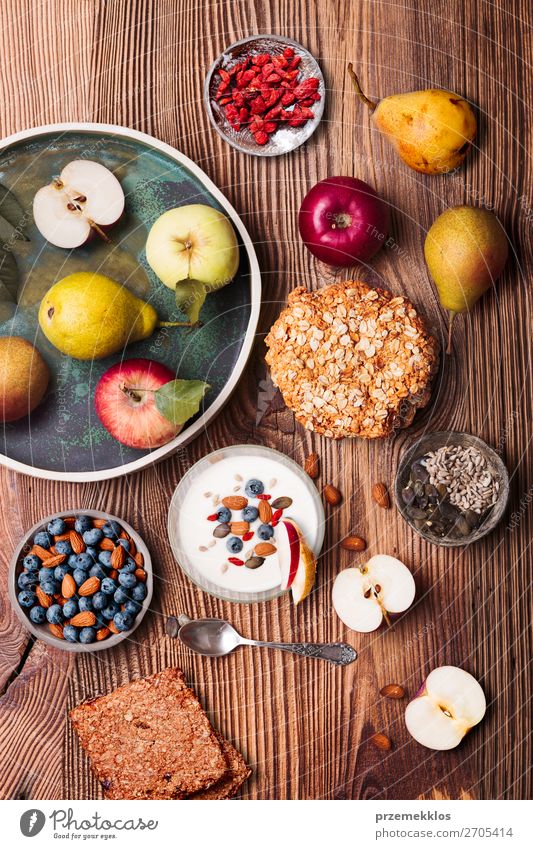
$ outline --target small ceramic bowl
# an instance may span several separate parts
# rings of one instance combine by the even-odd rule
[[[210,121],[221,137],[233,147],[243,153],[259,156],[271,157],[290,152],[305,142],[313,133],[319,125],[324,110],[325,96],[325,82],[320,68],[313,55],[297,42],[281,36],[269,34],[249,37],[234,43],[223,52],[212,65],[207,75],[204,86],[204,101]],[[226,69],[248,56],[265,53],[274,54],[281,54],[286,47],[292,47],[301,58],[300,67],[302,73],[301,79],[308,77],[317,77],[320,81],[318,89],[321,99],[315,102],[312,108],[315,117],[309,120],[301,127],[290,127],[284,122],[264,146],[257,144],[249,130],[245,129],[238,131],[234,130],[225,116],[224,109],[216,100],[215,96],[220,80],[217,73],[221,68]]]
[[[12,556],[9,569],[8,584],[9,597],[14,610],[23,625],[37,638],[54,647],[71,652],[92,652],[110,649],[131,636],[144,617],[150,605],[153,592],[153,576],[151,558],[145,543],[136,531],[122,519],[107,513],[89,510],[62,511],[46,517],[32,527],[24,536]],[[39,626],[31,622],[29,616],[21,606],[17,598],[19,590],[17,583],[19,574],[23,571],[22,560],[32,546],[33,537],[40,531],[46,530],[48,523],[55,519],[82,515],[86,515],[96,519],[103,519],[118,522],[127,534],[132,537],[138,552],[142,553],[144,560],[144,568],[147,574],[147,595],[135,620],[133,628],[126,632],[111,635],[102,641],[88,644],[72,643],[54,636],[50,633],[47,622]]]
[[[507,469],[498,454],[482,440],[468,433],[447,431],[432,433],[424,436],[412,445],[403,456],[399,465],[394,486],[395,501],[401,515],[417,534],[433,544],[445,547],[462,547],[477,541],[492,531],[500,521],[505,511],[509,496],[509,479]],[[415,460],[445,445],[450,446],[472,447],[478,450],[484,457],[491,475],[499,484],[499,496],[497,501],[487,514],[483,522],[468,535],[457,539],[441,538],[415,526],[413,519],[406,514],[406,506],[402,498],[402,492],[409,480],[411,466]]]

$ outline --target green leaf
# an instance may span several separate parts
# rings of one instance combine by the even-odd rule
[[[204,303],[207,293],[205,284],[199,281],[188,278],[177,283],[175,291],[176,303],[178,307],[187,317],[192,324],[198,323],[200,311]]]
[[[15,231],[18,235],[14,238],[20,238],[28,241],[26,226],[26,216],[22,207],[13,193],[4,186],[0,184],[0,216],[13,227]]]
[[[19,277],[18,268],[13,254],[0,248],[0,301],[8,301],[17,302],[19,282]]]
[[[159,389],[155,391],[156,408],[168,420],[174,424],[183,424],[190,418],[197,413],[205,393],[211,387],[206,383],[199,380],[190,380],[176,379],[165,384]]]

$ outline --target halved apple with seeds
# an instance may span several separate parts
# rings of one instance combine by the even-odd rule
[[[309,595],[314,584],[316,573],[316,557],[307,544],[299,527],[292,519],[285,518],[280,521],[277,531],[276,540],[278,549],[279,561],[282,576],[281,585],[283,590],[291,589],[293,600],[296,605]]]
[[[400,613],[408,609],[415,596],[415,582],[409,569],[398,559],[388,555],[376,555],[356,568],[345,569],[338,574],[335,580],[332,593],[333,605],[338,616],[350,629],[364,633],[370,632],[378,628],[384,621],[391,625],[390,615]]]

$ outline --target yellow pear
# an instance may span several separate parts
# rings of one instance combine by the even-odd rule
[[[369,100],[363,93],[351,63],[348,68],[359,98],[371,109],[373,123],[391,142],[404,162],[415,171],[431,175],[449,172],[460,165],[468,152],[476,133],[477,126],[475,114],[468,102],[453,92],[437,89],[429,89],[388,96],[378,103]]]
[[[52,286],[41,302],[39,313],[39,321],[42,331],[50,342],[64,354],[77,359],[101,359],[121,350],[128,344],[148,338],[158,326],[183,326],[181,322],[160,322],[154,308],[131,293],[126,287],[103,275],[84,272],[78,272],[67,276]]]
[[[447,353],[451,352],[451,338],[452,322],[455,315],[469,310],[501,274],[508,256],[508,241],[503,227],[496,215],[487,210],[468,206],[459,206],[448,209],[435,220],[427,234],[424,247],[426,263],[438,291],[440,302],[450,314]]]
[[[0,421],[5,422],[14,421],[28,415],[40,403],[44,396],[49,382],[49,369],[39,352],[32,344],[20,337],[1,337],[0,342]]]

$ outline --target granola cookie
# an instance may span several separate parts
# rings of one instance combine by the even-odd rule
[[[405,297],[394,297],[389,291],[373,288],[361,281],[349,281],[330,285],[312,293],[300,286],[290,294],[287,304],[265,339],[268,350],[266,357],[274,384],[278,386],[288,407],[293,410],[298,421],[308,429],[334,438],[353,437],[375,438],[384,437],[411,423],[417,409],[426,406],[430,398],[432,379],[438,367],[438,343],[430,334],[411,303]]]

